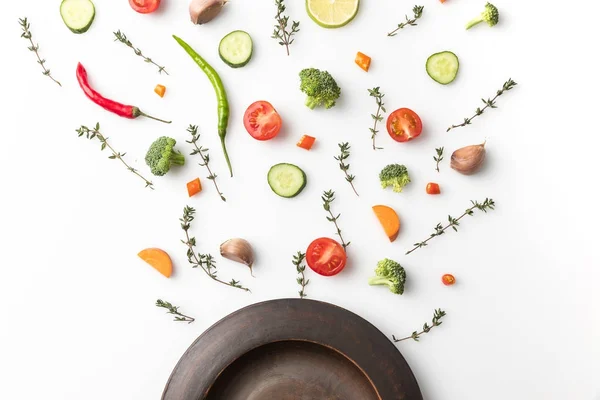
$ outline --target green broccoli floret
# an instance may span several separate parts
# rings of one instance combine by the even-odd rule
[[[485,22],[491,27],[497,24],[499,19],[499,13],[497,8],[492,4],[488,2],[485,7],[484,11],[480,15],[480,16],[474,19],[467,23],[466,28],[467,30],[480,23]]]
[[[387,165],[380,173],[379,177],[381,184],[384,189],[388,187],[388,186],[392,186],[394,192],[402,192],[403,187],[411,182],[407,169],[404,165],[394,164]]]
[[[163,136],[154,141],[147,152],[145,159],[146,163],[151,169],[151,173],[157,176],[164,176],[169,170],[172,165],[185,165],[185,159],[183,155],[174,149],[177,140]]]
[[[386,259],[379,261],[375,270],[376,276],[369,278],[369,285],[387,285],[392,293],[402,295],[404,291],[404,287],[406,280],[406,273],[403,267],[395,261],[386,258]]]
[[[341,90],[332,76],[327,71],[323,71],[313,68],[308,68],[301,71],[299,75],[301,79],[300,89],[307,95],[305,103],[311,110],[318,106],[322,105],[327,109],[332,108],[335,104],[341,93]]]

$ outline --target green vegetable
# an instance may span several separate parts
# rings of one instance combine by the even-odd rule
[[[174,149],[177,140],[163,136],[154,141],[147,152],[145,159],[146,163],[151,169],[152,174],[159,176],[165,175],[170,169],[172,165],[185,165],[185,159],[183,155]]]
[[[390,164],[385,167],[380,173],[379,177],[381,184],[384,189],[388,187],[388,186],[392,186],[394,192],[402,192],[403,187],[411,182],[407,169],[404,165],[394,164]]]
[[[404,288],[406,280],[406,273],[403,267],[395,261],[386,258],[386,259],[379,261],[375,270],[376,276],[369,278],[369,285],[387,285],[389,289],[392,293],[402,295],[404,292]]]
[[[231,177],[233,177],[232,169],[225,143],[226,132],[228,123],[229,113],[229,105],[224,87],[219,75],[201,56],[184,41],[173,34],[173,37],[192,58],[207,76],[213,87],[217,96],[218,114],[218,131],[223,151],[230,173]]]
[[[93,3],[89,0],[63,0],[60,6],[60,13],[64,23],[73,33],[79,34],[84,33],[89,29],[93,22],[95,17],[95,8]]]
[[[305,104],[311,109],[322,105],[327,109],[331,108],[336,105],[336,100],[339,98],[341,91],[335,80],[327,71],[323,71],[313,68],[308,68],[301,71],[299,75],[301,79],[301,83],[300,88],[307,96]]]
[[[268,183],[274,193],[282,197],[289,198],[295,197],[303,190],[306,185],[306,176],[303,170],[295,165],[286,163],[279,163],[270,168],[267,177]]]
[[[253,42],[250,36],[246,31],[236,30],[223,37],[219,45],[219,54],[222,60],[228,65],[233,68],[237,68],[245,66],[251,59],[253,52]]]
[[[492,4],[488,2],[485,7],[484,11],[476,18],[468,22],[466,26],[467,30],[478,24],[482,22],[486,22],[490,27],[494,26],[498,23],[499,17],[499,13],[497,8]]]
[[[445,85],[450,83],[455,80],[459,69],[459,61],[457,56],[453,53],[449,51],[443,51],[432,55],[427,59],[426,66],[426,70],[429,76],[438,83]]]

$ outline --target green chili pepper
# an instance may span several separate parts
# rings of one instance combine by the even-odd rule
[[[217,96],[218,114],[218,132],[221,142],[224,155],[232,177],[233,177],[232,169],[225,143],[226,132],[228,123],[229,113],[229,106],[226,93],[222,82],[217,72],[192,48],[184,41],[173,34],[173,37],[192,58],[207,76],[213,87]]]

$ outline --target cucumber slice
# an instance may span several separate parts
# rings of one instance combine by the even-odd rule
[[[304,188],[306,184],[306,176],[303,170],[295,165],[286,163],[281,163],[272,166],[268,173],[267,179],[269,185],[273,191],[278,195],[285,198],[291,198],[297,196]]]
[[[253,42],[249,34],[244,31],[238,30],[230,33],[223,37],[219,45],[219,54],[222,60],[228,65],[233,68],[239,68],[245,66],[251,59],[253,51]]]
[[[95,5],[89,0],[63,0],[60,6],[60,13],[64,23],[73,33],[79,34],[84,33],[89,29],[93,22],[95,17]]]
[[[445,85],[450,83],[455,80],[459,69],[459,61],[457,56],[453,53],[449,51],[443,51],[432,55],[427,59],[426,66],[426,70],[429,76],[438,83]]]

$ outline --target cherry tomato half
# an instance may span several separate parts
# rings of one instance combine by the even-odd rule
[[[449,286],[454,285],[456,282],[456,280],[454,276],[450,274],[444,274],[442,277],[442,281],[444,285]]]
[[[156,11],[160,4],[161,0],[129,0],[129,3],[132,9],[139,13],[145,14],[150,13]]]
[[[244,117],[244,125],[249,134],[255,139],[263,141],[272,139],[279,133],[282,123],[281,117],[270,103],[266,101],[257,101],[250,105],[246,111]]]
[[[390,114],[387,120],[387,129],[390,136],[397,142],[407,142],[419,136],[422,131],[422,122],[419,116],[413,111],[407,108],[400,108]]]
[[[431,183],[431,182],[427,184],[426,189],[426,193],[432,195],[436,195],[441,193],[439,185],[436,183]]]
[[[335,275],[343,270],[346,264],[347,258],[346,254],[341,244],[330,238],[320,238],[313,241],[309,246],[306,252],[306,260],[309,267],[318,274],[325,276],[331,276]]]

